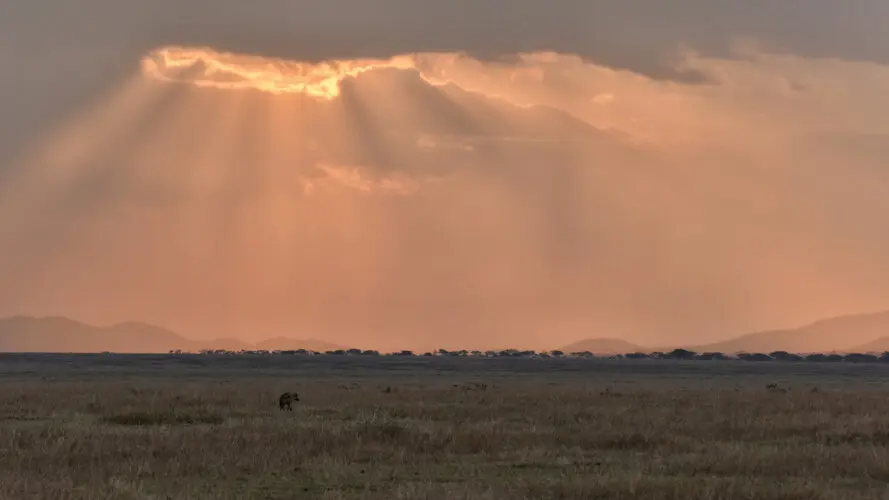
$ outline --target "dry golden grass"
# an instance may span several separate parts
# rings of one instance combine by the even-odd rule
[[[190,370],[158,358],[110,368],[94,362],[0,363],[0,498],[180,499],[275,498],[462,499],[636,498],[657,499],[728,498],[783,499],[884,498],[889,494],[889,393],[882,390],[876,373],[856,378],[854,373],[814,373],[811,365],[758,377],[747,365],[707,365],[712,373],[689,376],[683,363],[658,362],[656,379],[625,361],[585,371],[576,365],[532,365],[470,364],[464,372],[434,360],[414,365],[379,360],[380,369],[341,361],[262,371],[264,359],[247,362],[239,368],[212,365]],[[277,395],[286,390],[298,390],[302,399],[290,413],[277,411]],[[766,380],[793,387],[788,393],[765,391]],[[732,366],[745,373],[725,376]]]

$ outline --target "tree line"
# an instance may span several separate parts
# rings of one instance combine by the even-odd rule
[[[863,363],[889,363],[889,351],[881,354],[867,353],[821,353],[799,354],[783,351],[776,351],[769,353],[749,353],[727,354],[719,352],[705,352],[701,353],[684,349],[676,349],[666,352],[636,352],[621,354],[599,355],[589,351],[565,352],[560,350],[542,351],[510,349],[500,350],[450,350],[442,349],[420,353],[408,350],[382,353],[376,350],[349,349],[318,351],[307,349],[285,350],[244,350],[204,349],[198,354],[207,355],[242,355],[275,356],[285,355],[298,356],[375,356],[398,357],[461,357],[484,358],[565,358],[653,360],[720,361],[738,360],[756,362],[840,362]],[[186,354],[181,350],[171,350],[170,354]]]

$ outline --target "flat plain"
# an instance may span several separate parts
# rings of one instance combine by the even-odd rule
[[[882,364],[643,360],[324,356],[247,356],[0,354],[0,497],[12,499],[248,499],[311,498],[413,499],[698,498],[802,499],[889,498],[889,366]],[[298,391],[301,399],[290,413],[277,410],[277,396],[284,391]]]

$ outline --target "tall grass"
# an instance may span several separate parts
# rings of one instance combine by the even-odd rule
[[[237,498],[498,499],[610,498],[683,499],[702,498],[809,499],[885,498],[889,492],[889,393],[869,385],[803,390],[817,380],[807,379],[786,393],[765,390],[764,385],[700,384],[678,373],[665,373],[657,386],[645,378],[625,377],[621,386],[605,380],[578,376],[558,377],[543,372],[532,379],[482,373],[469,381],[466,376],[401,373],[387,377],[359,372],[295,380],[286,374],[255,376],[245,370],[242,378],[206,373],[200,378],[134,376],[77,380],[22,378],[0,382],[0,498],[215,499]],[[291,413],[277,411],[278,392],[298,389],[302,400]]]

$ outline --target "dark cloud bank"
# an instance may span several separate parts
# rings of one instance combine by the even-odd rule
[[[827,0],[794,0],[784,1],[679,0],[670,2],[565,0],[556,3],[532,0],[486,1],[383,0],[374,2],[358,0],[307,1],[261,0],[252,2],[199,0],[195,1],[80,0],[75,2],[12,0],[4,4],[0,22],[0,63],[5,69],[0,76],[0,92],[4,97],[0,125],[6,149],[75,106],[105,90],[109,81],[135,67],[141,54],[163,45],[207,45],[224,50],[303,60],[334,58],[383,57],[405,52],[462,51],[483,58],[503,58],[520,51],[547,50],[578,54],[595,62],[656,77],[695,81],[703,78],[699,73],[677,71],[671,63],[677,49],[684,45],[707,54],[726,55],[736,37],[755,37],[775,49],[797,54],[883,62],[889,61],[889,35],[883,28],[889,17],[889,4],[878,0],[860,0],[850,3]]]

